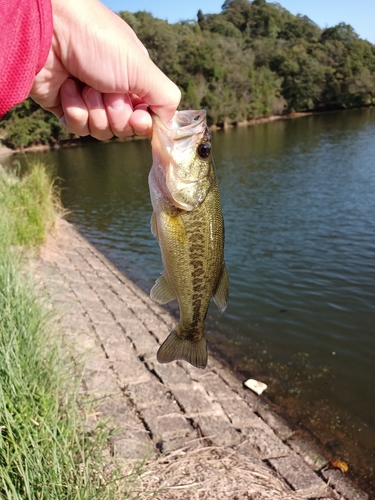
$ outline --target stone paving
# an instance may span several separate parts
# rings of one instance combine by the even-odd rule
[[[268,466],[285,480],[292,493],[309,499],[331,498],[349,500],[366,500],[369,496],[356,488],[341,471],[327,468],[327,461],[306,442],[300,439],[286,423],[269,409],[262,399],[244,387],[228,370],[210,356],[206,370],[199,370],[181,361],[162,366],[156,360],[156,351],[176,322],[167,312],[119,271],[66,221],[58,221],[56,234],[51,235],[38,260],[37,273],[59,313],[64,334],[72,340],[77,358],[84,359],[85,365],[83,380],[84,391],[96,402],[95,416],[109,420],[116,430],[111,445],[114,456],[133,460],[173,451],[201,437],[207,443],[230,448],[257,463]]]

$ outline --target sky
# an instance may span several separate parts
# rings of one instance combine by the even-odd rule
[[[301,14],[307,16],[322,28],[333,26],[341,22],[349,23],[361,38],[366,39],[375,45],[375,0],[280,0],[279,3],[293,14]],[[136,0],[132,2],[128,0],[100,0],[115,12],[122,10],[133,12],[144,10],[151,13],[155,17],[166,20],[171,23],[186,20],[196,19],[196,14],[200,8],[204,14],[220,13],[224,0],[187,0],[183,1],[175,0]]]

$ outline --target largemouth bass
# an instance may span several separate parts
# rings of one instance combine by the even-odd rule
[[[207,364],[207,351],[205,333],[205,321],[210,301],[212,297],[221,313],[226,309],[228,298],[228,278],[224,260],[224,228],[217,182],[211,149],[211,133],[207,126],[205,110],[177,111],[172,121],[166,127],[157,116],[153,114],[153,127],[152,148],[153,162],[149,177],[150,194],[153,208],[151,223],[151,229],[160,246],[164,271],[153,287],[150,293],[151,298],[160,304],[166,304],[177,297],[180,310],[180,321],[158,350],[157,357],[159,362],[166,363],[176,360],[184,360],[199,368],[205,368]]]

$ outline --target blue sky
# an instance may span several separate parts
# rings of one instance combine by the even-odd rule
[[[293,14],[301,14],[306,15],[321,27],[334,26],[340,22],[344,22],[351,25],[360,36],[375,44],[375,0],[280,0],[279,3]],[[127,10],[133,12],[140,10],[146,10],[156,17],[167,20],[172,23],[182,20],[196,19],[197,10],[201,9],[204,14],[213,13],[219,13],[224,0],[186,0],[182,1],[174,0],[136,0],[132,2],[128,0],[100,0],[114,11]]]

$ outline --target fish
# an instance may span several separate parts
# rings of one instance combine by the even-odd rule
[[[228,276],[224,259],[224,226],[218,185],[212,153],[211,132],[207,125],[206,110],[177,110],[172,120],[165,125],[156,114],[152,114],[153,132],[151,144],[153,161],[148,180],[153,211],[151,219],[151,231],[159,243],[164,271],[150,290],[150,297],[162,306],[177,298],[180,312],[179,323],[170,333],[157,352],[157,360],[161,363],[168,363],[175,360],[183,360],[198,368],[206,368],[208,359],[205,329],[205,322],[211,297],[222,314],[225,310],[228,302],[229,292]]]

